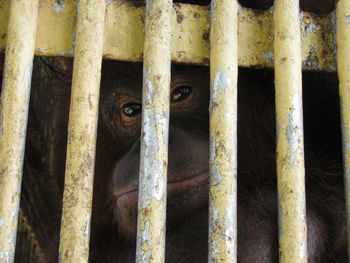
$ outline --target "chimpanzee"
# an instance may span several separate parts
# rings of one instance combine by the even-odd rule
[[[103,61],[94,188],[93,212],[91,225],[90,262],[134,262],[136,230],[140,136],[142,80],[142,65],[138,63]],[[170,126],[169,131],[169,151],[166,250],[166,263],[198,263],[207,261],[208,231],[208,184],[209,136],[208,132],[209,72],[208,67],[178,65],[172,65]],[[240,68],[238,79],[238,263],[278,262],[277,191],[276,187],[275,144],[274,70]],[[344,194],[343,185],[338,93],[336,73],[314,72],[303,72],[303,86],[305,143],[307,220],[308,232],[308,262],[347,262]],[[56,59],[41,58],[36,61],[40,66],[40,78],[45,68],[46,78],[39,80],[34,69],[26,154],[26,165],[44,178],[46,174],[57,179],[62,192],[63,186],[72,62],[59,63]],[[334,2],[327,0],[301,0],[301,8],[321,15],[334,10]],[[253,8],[267,8],[272,5],[272,0],[241,0],[242,5]],[[57,262],[57,247],[48,253],[47,262]]]

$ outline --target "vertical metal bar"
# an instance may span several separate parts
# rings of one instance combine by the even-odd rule
[[[93,178],[95,155],[95,150],[97,127],[100,75],[103,50],[103,35],[105,15],[105,0],[81,0],[79,5],[76,35],[76,40],[70,112],[69,118],[68,137],[67,156],[62,218],[59,254],[59,262],[88,262],[90,229],[90,223],[92,199]]]
[[[170,72],[171,36],[171,24],[172,0],[147,0],[146,11],[146,26],[144,50],[143,87],[143,104],[141,147],[141,153],[139,183],[138,215],[137,232],[137,239],[136,262],[155,262],[159,263],[164,262],[165,246],[166,197],[167,179],[168,147],[169,103]]]
[[[32,68],[38,12],[38,0],[27,1],[11,0],[10,13],[8,29],[8,39],[6,51],[6,58],[3,82],[1,96],[0,119],[0,262],[13,262],[15,249],[22,175],[23,160],[24,154],[26,129],[30,90]]]
[[[345,194],[347,218],[348,248],[348,254],[350,257],[350,150],[350,85],[350,65],[349,61],[350,55],[350,0],[338,0],[336,11],[337,21],[337,33],[336,37],[337,43],[337,67],[339,82],[339,87],[341,111],[342,142],[343,144],[343,164],[344,174]]]
[[[211,94],[210,99],[210,177],[209,206],[209,255],[208,262],[237,262],[237,72],[238,68],[237,47],[237,0],[212,0],[211,5],[210,57]]]
[[[301,44],[299,18],[299,0],[279,0],[275,1],[274,22],[274,50],[275,72],[276,105],[277,163],[279,208],[279,238],[280,262],[284,262],[296,263],[307,262],[307,242],[305,188],[304,150],[303,127],[302,102],[301,61]]]

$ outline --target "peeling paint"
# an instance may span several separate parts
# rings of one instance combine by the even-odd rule
[[[69,50],[65,51],[61,51],[56,55],[59,56],[64,56],[73,55],[74,53],[74,48],[73,47]]]
[[[76,42],[76,32],[72,32],[73,41],[72,42],[72,46],[69,50],[65,50],[61,51],[56,55],[58,56],[66,56],[70,57],[70,56],[74,55],[75,48]]]
[[[210,147],[210,160],[212,176],[212,185],[216,186],[219,185],[222,180],[222,177],[220,171],[220,164],[215,163],[216,155],[216,151],[219,146],[219,143],[216,143],[213,137],[214,136],[210,136],[210,145],[212,145],[212,147]]]
[[[304,29],[307,33],[304,39],[318,30],[315,25],[308,20],[309,16],[299,16],[293,11],[299,8],[299,0],[291,0],[289,1],[278,1],[274,2],[279,6],[274,14],[274,28],[275,32],[274,43],[275,69],[276,109],[276,118],[277,150],[276,149],[278,197],[279,246],[280,262],[307,263],[307,257],[306,204],[305,201],[305,179],[303,134],[302,107],[301,55],[300,20],[301,18]],[[312,51],[312,47],[308,49],[308,53]]]
[[[237,8],[237,15],[240,15],[242,12],[242,8],[241,4],[238,3]]]
[[[36,51],[41,52],[46,52],[44,51],[48,48],[40,47],[36,49],[38,50]]]
[[[58,0],[51,5],[51,9],[57,12],[61,12],[65,10],[64,9],[66,5],[65,1],[63,0]]]
[[[211,1],[210,5],[211,7],[210,9],[211,25],[215,22],[216,18],[215,17],[215,10],[216,2],[218,1]]]
[[[212,101],[216,102],[218,99],[218,94],[222,95],[225,94],[225,89],[231,85],[231,80],[225,73],[221,68],[215,77],[213,88],[211,91],[211,95]],[[214,103],[210,105],[210,115],[211,117],[214,113],[218,104]]]
[[[300,139],[299,139],[302,135],[303,127],[301,122],[300,124],[300,120],[303,118],[299,115],[302,113],[297,111],[302,108],[301,102],[302,100],[302,95],[300,94],[295,94],[292,100],[292,103],[291,110],[288,114],[288,125],[286,129],[286,136],[289,146],[290,158],[289,156],[290,162],[290,166],[293,167],[294,165],[295,157],[294,155],[300,146]]]
[[[221,95],[225,94],[226,89],[230,86],[231,86],[232,81],[225,73],[221,68],[215,78],[214,83],[214,90],[220,91]]]
[[[238,7],[236,1],[212,1],[210,41],[211,59],[210,70],[211,80],[210,103],[209,107],[210,115],[210,154],[209,163],[210,175],[209,180],[210,184],[209,193],[209,257],[208,262],[237,262],[236,252],[237,254],[237,231],[236,202],[237,186],[236,182],[237,176],[237,70],[237,15]],[[228,28],[223,25],[229,24],[233,26]]]
[[[11,245],[13,250],[12,251],[14,252],[16,245],[16,239],[17,229],[14,229],[12,232],[12,233],[8,241],[10,245]],[[17,219],[15,225],[17,226]]]
[[[274,62],[274,56],[272,51],[263,51],[263,57],[269,62],[273,64]]]
[[[149,251],[151,247],[147,242],[144,242],[141,247],[142,250],[145,251]]]
[[[306,60],[303,61],[303,68],[308,69],[318,68],[319,64],[319,59],[317,55],[317,50],[311,44],[309,47],[309,54],[306,59]]]
[[[346,24],[350,24],[350,15],[347,15],[345,19]]]
[[[171,23],[172,2],[168,0],[152,0],[147,2],[146,24],[144,50],[144,64],[142,110],[142,123],[140,155],[138,218],[136,261],[141,263],[144,262],[164,262],[165,252],[165,227],[166,205],[167,172],[168,154],[168,141],[170,94],[169,89],[170,85]]]
[[[90,230],[89,232],[90,228],[91,220],[91,215],[88,215],[86,222],[87,222],[85,230],[85,235],[90,235]]]
[[[163,262],[164,256],[164,251],[155,251],[154,247],[156,247],[161,243],[165,242],[165,226],[163,225],[165,222],[165,199],[159,201],[153,198],[148,206],[147,206],[139,212],[138,223],[138,228],[143,232],[139,232],[138,237],[138,243],[141,237],[143,242],[137,248],[138,259],[146,262]],[[158,215],[162,215],[161,219],[154,218],[154,215]],[[150,257],[152,259],[149,261]]]
[[[104,43],[104,56],[110,59],[133,61],[141,61],[143,56],[145,6],[136,7],[127,1],[116,0],[114,1],[108,0]],[[177,4],[172,15],[173,29],[172,34],[172,60],[177,62],[209,65],[209,47],[206,35],[209,29],[209,21],[211,16],[206,6],[201,6],[181,4]],[[273,38],[269,37],[273,34],[272,21],[272,13],[273,7],[268,10],[257,13],[248,8],[237,7],[239,29],[238,36],[239,46],[238,61],[240,66],[274,67],[272,63],[263,56],[263,51],[272,50],[273,46]],[[71,50],[73,39],[67,35],[75,31],[76,21],[76,10],[75,6],[78,1],[70,1],[64,0],[65,8],[60,12],[52,11],[52,6],[56,1],[41,1],[39,10],[38,35],[36,43],[36,54],[50,56],[62,55],[72,57]],[[326,16],[317,17],[302,11],[300,17],[302,21],[301,31],[304,36],[302,45],[303,55],[303,61],[307,60],[309,44],[315,47],[319,62],[316,69],[331,71],[335,71],[335,46],[332,42],[332,33],[335,33],[331,24],[334,12]],[[6,39],[1,36],[6,35],[7,19],[2,24],[0,19],[0,49],[6,45]],[[176,19],[176,11],[180,12],[184,18],[180,25]],[[0,9],[0,17],[7,15],[6,11]],[[46,47],[45,52],[37,49],[42,47]],[[321,28],[315,31],[314,25]]]
[[[4,221],[1,217],[0,219],[0,226],[1,228],[4,224]]]
[[[303,37],[305,38],[308,33],[311,33],[315,31],[313,30],[320,30],[321,28],[322,27],[318,24],[314,22],[316,21],[310,20],[310,23],[304,28]]]
[[[14,257],[15,259],[14,254],[14,252],[9,252],[7,253],[6,254],[6,258],[7,262],[14,262]]]

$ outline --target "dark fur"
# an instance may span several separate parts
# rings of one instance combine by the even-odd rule
[[[238,225],[244,226],[238,228],[238,254],[239,262],[278,262],[277,204],[275,162],[275,133],[273,77],[273,70],[239,69],[239,95],[238,150],[239,154],[238,189]],[[307,183],[308,239],[309,262],[346,262],[346,245],[344,204],[342,178],[341,153],[337,88],[336,74],[304,72],[304,88],[305,148]],[[111,112],[113,108],[113,98],[125,93],[140,96],[142,65],[116,62],[104,62],[103,71],[98,137],[90,257],[91,262],[134,262],[135,243],[134,237],[136,201],[129,202],[123,211],[130,223],[118,222],[118,208],[114,194],[115,179],[122,175],[123,181],[117,180],[116,184],[125,185],[137,180],[139,143],[138,145],[139,127],[135,126],[136,132],[131,133],[115,125]],[[167,262],[206,262],[207,253],[207,182],[195,187],[173,192],[168,200],[167,235]],[[208,131],[208,69],[201,67],[178,66],[173,65],[173,82],[179,78],[201,91],[201,101],[191,114],[176,112],[171,116],[169,153],[169,176],[180,168],[174,157],[177,151],[189,151],[186,145],[178,142],[176,137],[183,130],[193,133],[203,143],[196,151],[205,153],[197,162],[207,160],[207,150],[201,147],[207,147]],[[58,143],[56,152],[52,158],[57,166],[64,166],[64,153],[65,143]],[[63,113],[68,111],[67,95],[58,94],[56,98],[62,102],[60,109]],[[65,142],[65,134],[58,132],[62,138],[56,141]],[[63,173],[62,168],[55,174],[61,178]],[[187,135],[183,135],[179,140],[186,140]],[[66,123],[62,127],[62,131],[66,129]]]

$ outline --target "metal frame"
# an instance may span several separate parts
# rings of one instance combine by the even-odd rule
[[[137,7],[123,1],[117,0],[107,2],[104,36],[104,49],[103,54],[104,58],[127,61],[142,61],[143,57],[145,7],[141,6]],[[172,10],[172,45],[171,58],[174,62],[209,65],[209,37],[210,7],[181,4],[175,4]],[[35,49],[35,54],[41,56],[73,56],[75,29],[77,12],[76,5],[79,0],[66,1],[44,0],[40,2],[37,35]],[[273,32],[273,7],[269,10],[258,12],[238,5],[237,21],[238,25],[238,65],[246,67],[274,67]],[[335,45],[336,21],[335,12],[323,17],[315,17],[305,12],[300,12],[300,26],[302,42],[302,57],[303,69],[310,70],[317,70],[336,71],[336,50]],[[0,0],[0,49],[5,47],[7,39],[9,0]]]

